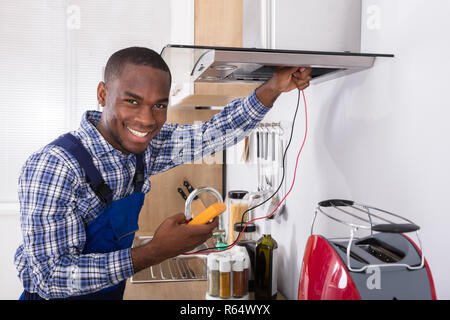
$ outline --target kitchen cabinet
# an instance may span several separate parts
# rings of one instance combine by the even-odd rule
[[[206,281],[175,282],[144,283],[134,284],[133,285],[128,278],[126,289],[124,295],[124,300],[201,300],[205,298],[206,286]]]
[[[131,284],[129,279],[127,281],[127,286],[124,295],[124,300],[204,300],[207,287],[206,281],[175,282],[144,283],[135,284]],[[277,295],[277,300],[287,300],[279,291]],[[250,300],[253,300],[253,293],[250,293]],[[233,301],[231,300],[222,300],[225,301]]]

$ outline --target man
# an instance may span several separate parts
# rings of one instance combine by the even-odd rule
[[[23,240],[15,255],[15,264],[24,287],[21,299],[122,299],[126,279],[142,269],[195,248],[209,238],[218,223],[218,218],[205,225],[187,226],[183,212],[168,218],[157,229],[151,242],[138,248],[130,249],[137,226],[138,216],[144,200],[144,194],[150,191],[150,176],[167,170],[186,161],[192,161],[221,150],[228,142],[241,140],[260,122],[281,93],[295,88],[302,90],[309,86],[311,68],[284,68],[277,70],[272,78],[258,88],[246,98],[233,101],[211,120],[199,125],[165,124],[172,76],[168,67],[158,54],[148,48],[132,47],[115,52],[106,63],[104,82],[100,82],[97,89],[97,100],[103,107],[103,112],[87,111],[84,115],[79,129],[59,138],[30,156],[23,167],[19,180],[19,194]],[[205,140],[213,135],[213,139]]]

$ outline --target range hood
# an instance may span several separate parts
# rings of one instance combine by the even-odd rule
[[[305,66],[312,67],[312,83],[317,83],[336,78],[373,67],[376,57],[395,57],[391,54],[383,54],[340,52],[332,52],[310,51],[246,48],[181,45],[170,45],[164,46],[161,55],[168,65],[172,73],[171,105],[187,105],[183,101],[188,95],[195,95],[195,84],[237,84],[258,86],[271,77],[275,69],[280,66]]]

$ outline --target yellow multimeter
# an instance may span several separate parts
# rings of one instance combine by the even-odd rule
[[[189,221],[187,225],[198,225],[205,224],[211,220],[218,215],[222,213],[226,210],[226,205],[222,202],[216,202],[204,210],[194,218]]]

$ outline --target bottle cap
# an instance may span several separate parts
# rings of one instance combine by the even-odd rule
[[[237,248],[239,249],[239,253],[242,255],[244,255],[244,256],[248,254],[247,251],[247,249],[243,246],[238,246]]]
[[[233,264],[233,271],[242,272],[244,268],[243,269],[244,262],[244,258],[243,256],[238,256]]]
[[[249,269],[250,267],[250,262],[248,254],[246,254],[244,260],[244,264],[243,268],[245,269]]]
[[[242,190],[233,190],[228,192],[228,197],[232,199],[243,199],[248,193],[248,191]]]
[[[209,254],[207,260],[207,265],[209,269],[214,270],[218,270],[219,268],[219,264],[218,257],[219,259],[218,255],[214,254]]]
[[[248,268],[250,263],[249,258],[249,256],[246,248],[244,247],[239,247],[239,252],[235,254],[234,260],[238,260],[242,261],[243,267],[244,269]]]
[[[245,226],[245,225],[247,223],[235,223],[234,226],[234,231],[241,232],[243,229],[245,234],[246,233],[255,232],[256,230],[256,225],[253,223],[248,223],[246,227]],[[244,226],[245,228],[244,230]]]
[[[263,234],[266,235],[270,235],[271,233],[271,220],[267,219],[265,219],[264,231]]]
[[[230,272],[231,270],[231,266],[230,261],[228,257],[224,257],[219,259],[219,271],[222,272]]]

